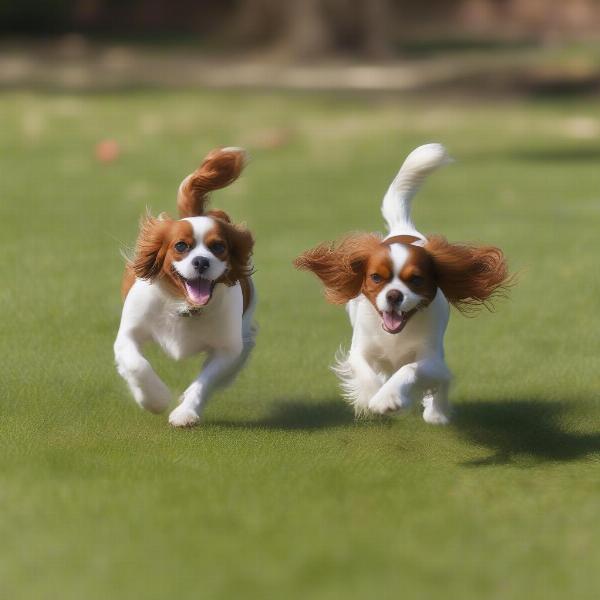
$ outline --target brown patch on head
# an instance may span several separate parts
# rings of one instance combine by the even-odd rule
[[[325,243],[303,253],[294,262],[295,268],[312,271],[325,284],[325,294],[328,301],[337,304],[344,304],[361,293],[369,261],[372,255],[381,250],[381,238],[372,234],[363,234],[359,233],[348,236],[337,243]]]
[[[245,164],[246,154],[242,149],[237,148],[213,149],[206,157],[198,169],[184,179],[180,185],[177,200],[177,205],[180,217],[187,217],[204,215],[210,192],[228,186],[238,178]]]
[[[225,211],[218,209],[210,209],[212,210],[205,212],[206,216],[210,216],[223,221],[230,223],[232,222],[230,217],[229,216]]]
[[[409,235],[397,235],[385,239],[382,244],[386,245],[390,245],[396,243],[407,245],[409,245],[417,241],[421,241],[421,238],[415,236]]]
[[[399,274],[399,278],[415,293],[423,297],[428,304],[434,299],[437,292],[436,272],[431,256],[423,247],[411,245],[406,245],[408,252],[408,256]]]
[[[138,278],[154,281],[161,280],[177,295],[185,296],[185,289],[180,277],[175,274],[172,266],[173,260],[179,260],[185,256],[185,252],[178,251],[174,246],[182,240],[189,247],[193,247],[195,242],[191,224],[187,221],[175,221],[165,216],[159,219],[148,216],[142,222],[136,246],[135,255],[130,267]]]
[[[375,307],[377,296],[393,277],[393,265],[389,247],[380,243],[372,251],[367,260],[361,291],[371,302]]]
[[[203,241],[207,248],[219,259],[228,263],[228,269],[218,281],[231,286],[240,280],[249,277],[252,273],[251,259],[254,243],[252,235],[246,228],[218,218],[213,217],[216,226],[206,233]]]

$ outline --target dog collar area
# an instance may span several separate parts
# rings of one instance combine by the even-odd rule
[[[189,308],[182,309],[177,312],[177,315],[181,317],[190,317],[198,315],[201,313],[204,307],[187,307]]]

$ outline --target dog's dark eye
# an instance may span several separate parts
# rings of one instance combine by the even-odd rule
[[[419,286],[423,284],[425,279],[421,276],[416,274],[409,277],[408,283],[413,284],[411,285]]]
[[[211,252],[216,255],[216,254],[220,254],[224,252],[225,248],[225,244],[223,242],[217,241],[212,243],[208,246],[208,247]]]
[[[374,273],[370,275],[370,276],[373,282],[378,283],[379,283],[383,281],[383,277],[377,273]]]
[[[186,242],[182,241],[178,241],[174,246],[175,250],[178,252],[182,253],[188,250],[188,245]]]

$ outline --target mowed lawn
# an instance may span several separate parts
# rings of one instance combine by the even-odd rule
[[[600,550],[600,107],[596,101],[468,103],[330,96],[146,91],[98,95],[4,92],[0,97],[0,315],[0,596],[7,599],[312,598],[586,599],[598,597]],[[408,151],[428,140],[444,142],[457,162],[433,175],[416,199],[413,213],[422,231],[443,233],[451,239],[500,244],[520,279],[508,301],[498,303],[496,312],[469,319],[453,313],[447,337],[447,359],[455,375],[453,424],[443,429],[424,424],[417,409],[405,417],[357,420],[341,398],[330,365],[337,347],[350,344],[350,328],[342,308],[326,305],[316,279],[294,270],[290,262],[302,249],[352,230],[383,230],[379,201]],[[123,264],[119,251],[135,241],[138,219],[145,209],[173,211],[177,186],[212,146],[244,145],[253,156],[241,181],[214,196],[214,203],[255,231],[260,334],[251,362],[233,387],[218,394],[207,408],[202,425],[192,430],[170,430],[166,418],[139,411],[114,369],[112,347],[120,316],[119,287]],[[154,350],[148,356],[177,398],[198,371],[201,359],[175,364]],[[94,144],[108,137],[121,145],[119,160],[103,164],[94,159]]]

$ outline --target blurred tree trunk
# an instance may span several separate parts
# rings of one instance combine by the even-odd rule
[[[267,43],[272,40],[277,29],[281,11],[280,3],[276,0],[241,0],[236,11],[233,16],[233,22],[231,27],[232,33],[232,39],[250,45]]]
[[[393,52],[393,46],[392,39],[393,31],[392,29],[393,15],[390,4],[390,0],[364,0],[363,5],[364,9],[362,49],[367,57],[375,59],[389,58]]]
[[[352,53],[378,59],[389,56],[392,51],[391,39],[393,12],[390,0],[293,0],[286,2],[279,0],[241,0],[235,13],[232,29],[234,39],[240,39],[247,44],[259,44],[282,50],[293,59],[309,60],[332,54],[348,51]]]
[[[286,13],[287,44],[293,57],[301,59],[312,59],[328,53],[335,48],[335,44],[333,23],[327,21],[324,9],[324,0],[298,0],[285,3]]]

